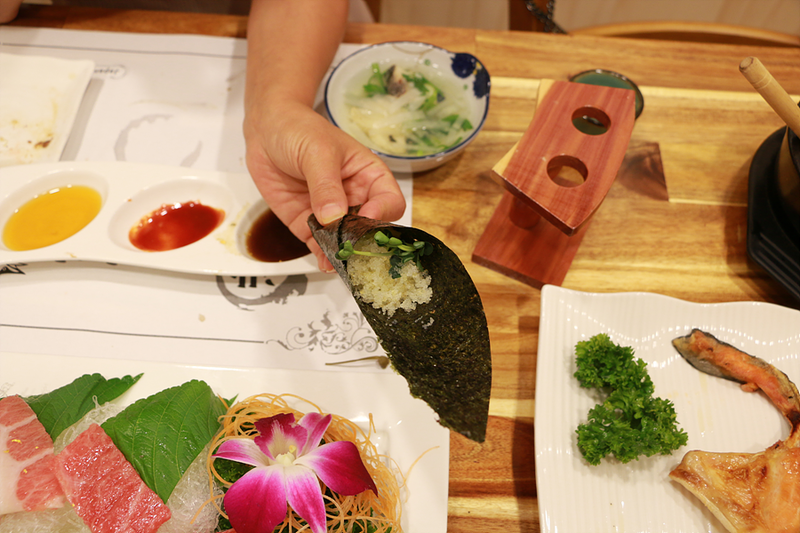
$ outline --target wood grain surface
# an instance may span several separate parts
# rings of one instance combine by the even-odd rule
[[[507,189],[566,234],[572,235],[601,204],[614,180],[625,154],[634,122],[634,92],[629,90],[572,83],[563,80],[554,82],[538,104],[532,121],[513,150],[513,155],[501,171],[496,165],[494,169]],[[571,124],[576,114],[593,114],[607,131],[601,135],[586,135]],[[554,166],[570,168],[579,174],[576,179],[565,179],[561,182]]]
[[[636,185],[636,168],[615,182],[594,216],[562,285],[571,289],[594,292],[648,291],[696,302],[765,301],[800,309],[800,303],[746,255],[747,193],[748,170],[756,148],[783,123],[737,70],[744,57],[757,56],[796,102],[800,89],[800,50],[534,33],[369,24],[348,27],[347,42],[369,43],[400,39],[425,41],[478,56],[492,75],[490,112],[482,132],[462,155],[437,169],[415,175],[413,225],[440,238],[458,254],[476,283],[485,307],[492,345],[493,381],[487,442],[479,445],[455,434],[451,438],[448,532],[540,532],[533,450],[536,360],[540,314],[540,290],[471,262],[472,253],[504,191],[491,177],[491,169],[521,137],[534,113],[539,79],[563,80],[585,69],[606,68],[622,73],[641,86],[645,107],[633,130],[629,155],[642,157],[642,147],[648,147],[650,165],[660,165],[667,190],[657,192]],[[94,30],[195,33],[244,37],[245,19],[240,17],[64,8],[26,7],[14,25]]]

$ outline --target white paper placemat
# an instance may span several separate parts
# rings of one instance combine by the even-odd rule
[[[223,277],[179,274],[97,263],[46,263],[0,265],[0,351],[146,360],[213,365],[223,358],[229,366],[337,370],[325,363],[384,353],[357,306],[338,276],[321,274],[268,277]],[[0,51],[7,54],[93,61],[95,68],[62,159],[80,161],[125,161],[171,165],[230,172],[246,172],[242,128],[246,41],[239,39],[199,36],[134,34],[22,28],[1,26]],[[409,204],[400,224],[411,225],[412,181],[410,174],[396,176]],[[350,371],[389,372],[370,362],[345,368]],[[358,48],[353,45],[341,45],[336,62]]]

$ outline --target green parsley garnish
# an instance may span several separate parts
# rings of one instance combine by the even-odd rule
[[[351,241],[348,240],[341,244],[340,248],[335,257],[344,262],[353,255],[381,257],[389,257],[390,263],[390,273],[393,279],[400,278],[400,270],[406,263],[413,261],[419,270],[424,270],[421,262],[421,258],[433,252],[433,247],[429,242],[416,240],[409,242],[405,242],[396,237],[386,235],[381,231],[377,231],[374,236],[375,242],[380,246],[387,248],[387,252],[368,252],[355,250]]]
[[[597,388],[608,392],[606,399],[588,412],[588,422],[579,425],[576,431],[578,438],[578,446],[585,459],[592,465],[598,465],[606,455],[612,455],[624,464],[644,455],[649,457],[657,454],[666,455],[686,444],[689,439],[685,431],[678,428],[675,409],[671,401],[653,396],[654,386],[642,359],[635,359],[633,349],[614,344],[606,334],[599,334],[586,341],[578,342],[575,349],[577,369],[574,375],[584,388]]]

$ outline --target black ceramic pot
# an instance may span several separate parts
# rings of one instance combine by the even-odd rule
[[[800,139],[788,127],[776,131],[765,140],[754,155],[749,174],[747,247],[748,255],[800,301]]]
[[[796,133],[787,127],[780,151],[777,172],[775,178],[780,207],[786,225],[793,228],[796,236],[800,239],[800,139]]]

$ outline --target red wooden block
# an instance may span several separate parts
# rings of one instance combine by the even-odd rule
[[[493,168],[493,177],[505,187],[507,191],[473,252],[472,261],[534,286],[562,283],[586,230],[588,220],[602,202],[611,187],[624,157],[635,119],[635,93],[629,90],[565,82],[548,82],[543,79],[539,102],[532,121],[519,143]],[[606,133],[591,135],[578,129],[572,121],[586,117]]]

